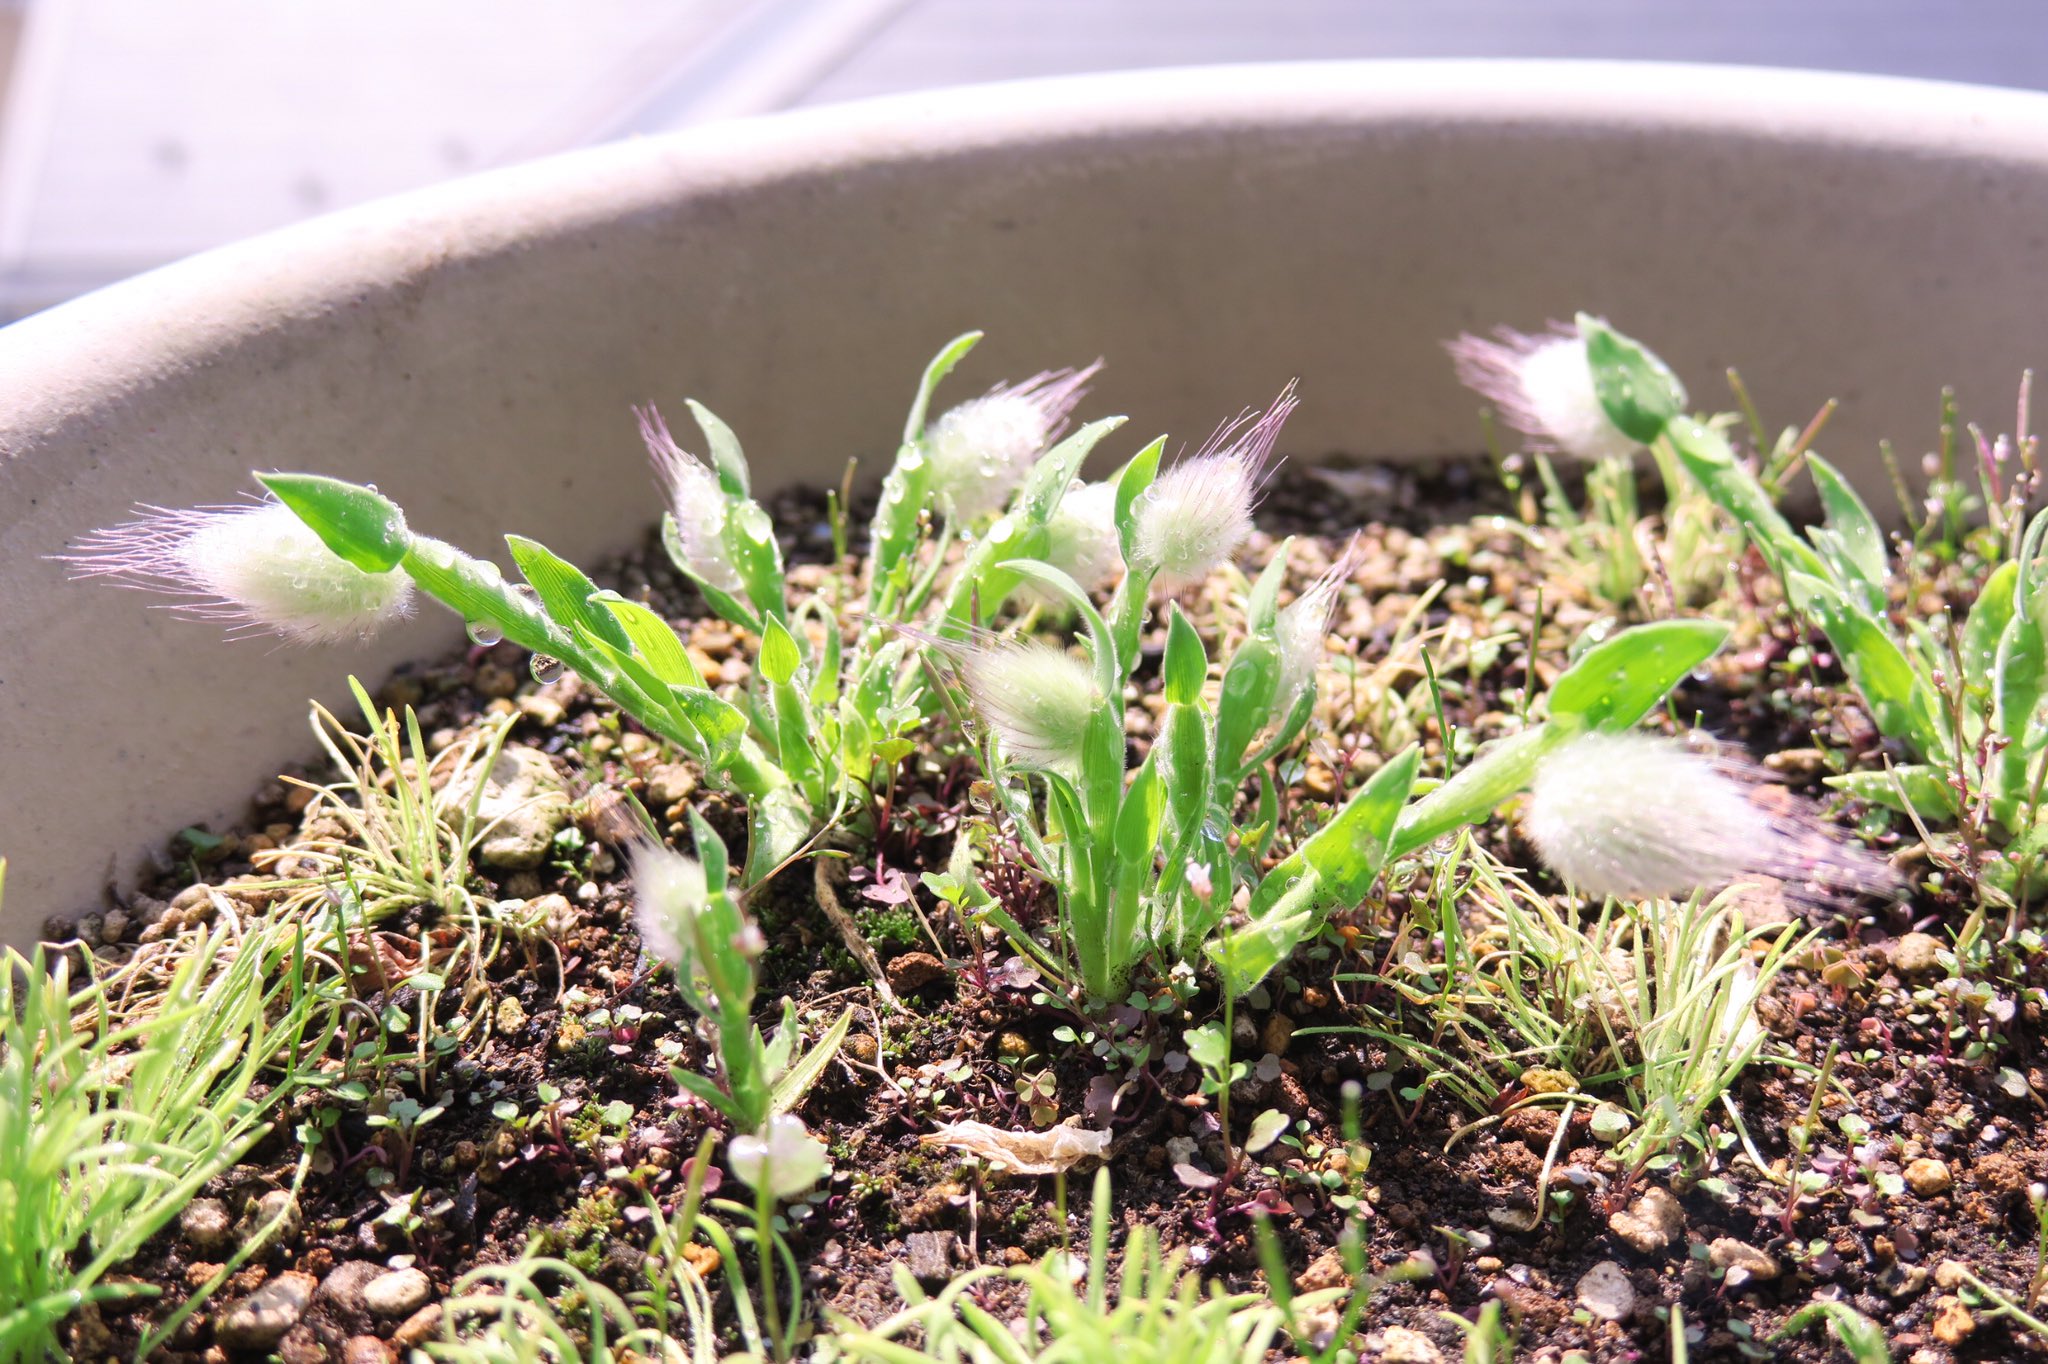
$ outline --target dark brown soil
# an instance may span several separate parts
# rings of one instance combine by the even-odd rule
[[[1999,1360],[2040,1352],[2043,1340],[1958,1298],[1950,1259],[2022,1300],[2040,1263],[2029,1187],[2048,1178],[2040,1115],[2048,1090],[2035,959],[2011,962],[2014,980],[1972,992],[1927,974],[1903,980],[1892,953],[1909,928],[1956,929],[1969,903],[1964,886],[1828,916],[1821,947],[1778,980],[1762,1014],[1777,1050],[1816,1065],[1839,1043],[1812,1167],[1828,1179],[1786,1216],[1783,1189],[1732,1158],[1703,1183],[1618,1167],[1577,1116],[1559,1140],[1554,1112],[1523,1110],[1452,1140],[1479,1117],[1422,1076],[1356,1036],[1290,1034],[1358,1022],[1364,992],[1332,977],[1379,968],[1393,944],[1400,903],[1369,900],[1294,963],[1238,1019],[1242,1060],[1276,1055],[1235,1094],[1237,1127],[1268,1106],[1307,1123],[1301,1150],[1276,1145],[1223,1192],[1186,1189],[1170,1168],[1181,1150],[1220,1171],[1225,1156],[1189,1069],[1153,1062],[1115,1073],[1074,1035],[1087,1027],[998,968],[998,947],[963,936],[916,878],[943,865],[971,791],[969,764],[906,766],[869,850],[837,891],[906,989],[901,1009],[881,1003],[818,909],[809,866],[787,873],[755,906],[767,932],[762,1017],[786,994],[815,1019],[855,1008],[855,1034],[802,1110],[835,1156],[832,1181],[791,1220],[812,1301],[869,1323],[900,1306],[890,1275],[905,1260],[1018,1264],[1060,1244],[1051,1179],[1002,1177],[919,1140],[941,1118],[1030,1127],[1019,1081],[1046,1072],[1044,1103],[1111,1126],[1115,1212],[1238,1287],[1261,1281],[1251,1217],[1268,1214],[1297,1276],[1331,1249],[1343,1220],[1331,1194],[1362,1190],[1374,1268],[1428,1262],[1424,1278],[1379,1290],[1363,1325],[1370,1359],[1393,1325],[1423,1333],[1450,1359],[1465,1345],[1445,1316],[1503,1302],[1523,1359],[1666,1360],[1671,1310],[1683,1313],[1695,1360],[1843,1358],[1820,1326],[1782,1345],[1766,1342],[1791,1313],[1821,1295],[1836,1295],[1885,1327],[1897,1359]],[[669,1068],[701,1062],[704,1048],[671,984],[641,961],[624,874],[594,791],[633,790],[675,834],[684,809],[649,792],[679,779],[663,753],[571,680],[538,687],[518,649],[500,645],[399,673],[379,699],[413,706],[439,746],[495,711],[520,714],[511,740],[548,753],[579,799],[580,837],[531,872],[485,872],[485,894],[541,908],[554,950],[502,950],[484,982],[493,1026],[421,1087],[456,1099],[408,1156],[366,1123],[364,1106],[307,1096],[294,1119],[340,1108],[300,1196],[304,1230],[253,1261],[179,1336],[167,1360],[223,1359],[211,1321],[267,1278],[296,1269],[324,1283],[304,1321],[278,1346],[284,1359],[376,1358],[373,1345],[430,1324],[375,1318],[360,1303],[368,1268],[407,1255],[441,1293],[468,1266],[517,1258],[535,1237],[629,1290],[646,1236],[628,1209],[677,1195],[681,1164],[714,1116],[678,1095]],[[1484,469],[1444,475],[1431,486],[1379,469],[1282,478],[1262,514],[1268,527],[1297,534],[1296,580],[1321,572],[1352,525],[1370,523],[1335,630],[1364,673],[1410,688],[1390,650],[1418,594],[1447,583],[1425,612],[1450,724],[1482,741],[1604,611],[1554,575],[1510,525]],[[1673,705],[1819,799],[1817,747],[1875,754],[1878,741],[1823,654],[1788,662],[1803,642],[1779,624],[1750,631]],[[300,836],[302,800],[281,784],[260,794],[248,824],[200,852],[186,838],[151,892],[86,925],[111,958],[206,912],[185,889],[204,882],[261,905],[263,852]],[[209,1276],[215,1264],[174,1229],[124,1270],[164,1297],[78,1324],[79,1357],[127,1356],[139,1332]],[[1766,1061],[1751,1068],[1733,1098],[1765,1159],[1784,1162],[1814,1094],[1809,1076]],[[1358,717],[1327,702],[1330,732],[1303,756],[1297,799],[1331,801],[1378,761]],[[290,1181],[298,1151],[287,1122],[249,1161],[205,1191],[234,1213]],[[680,623],[703,609],[650,543],[610,576]],[[1684,1223],[1663,1247],[1631,1245],[1608,1222],[1655,1186],[1678,1195]],[[1620,1322],[1596,1321],[1575,1297],[1582,1275],[1609,1259],[1625,1270],[1636,1304]],[[777,510],[798,560],[830,552],[817,505],[798,497]],[[1364,1175],[1343,1179],[1339,1089],[1363,1084]],[[731,680],[742,656],[730,629],[712,621],[688,637]],[[1155,1059],[1177,1046],[1181,1014],[1126,1017]],[[1222,584],[1188,601],[1203,627],[1230,628]],[[414,912],[382,926],[415,953],[437,928]],[[1548,1216],[1518,1232],[1554,1145]],[[1907,836],[1889,830],[1877,842],[1924,880]],[[364,997],[374,1013],[417,1004],[402,985]],[[1415,721],[1434,772],[1443,764],[1434,714]],[[419,1191],[412,1228],[393,1224],[388,1196]],[[1522,865],[1516,838],[1496,826],[1492,846]],[[1069,1191],[1075,1228],[1085,1228],[1085,1180]],[[711,800],[713,822],[738,835],[737,811]],[[1743,1257],[1765,1269],[1731,1280],[1722,1265]],[[1150,724],[1142,695],[1133,704],[1135,735]],[[1538,655],[1526,656],[1542,590]]]

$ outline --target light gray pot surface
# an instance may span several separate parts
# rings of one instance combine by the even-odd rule
[[[1708,402],[1737,363],[1773,422],[1800,423],[1829,395],[1844,401],[1824,448],[1867,480],[1885,434],[1913,461],[1932,438],[1939,386],[2003,425],[2021,369],[2048,353],[2048,97],[1899,80],[1696,67],[1416,62],[1182,70],[951,91],[817,110],[581,152],[370,205],[184,262],[0,330],[0,853],[12,858],[2,934],[19,943],[48,915],[89,908],[174,828],[233,820],[282,760],[310,753],[305,701],[452,643],[460,627],[437,608],[370,648],[288,650],[175,619],[141,595],[72,582],[46,557],[140,502],[179,506],[235,499],[253,468],[305,469],[379,483],[424,530],[480,551],[516,530],[585,561],[627,545],[659,511],[627,406],[699,397],[736,427],[764,484],[837,478],[848,455],[886,460],[918,367],[946,337],[977,326],[991,333],[945,396],[1101,355],[1110,362],[1086,412],[1132,414],[1109,455],[1120,458],[1158,430],[1192,438],[1298,375],[1304,402],[1286,435],[1287,453],[1431,459],[1477,446],[1476,400],[1456,386],[1439,342],[1460,331],[1599,311],[1656,346]]]

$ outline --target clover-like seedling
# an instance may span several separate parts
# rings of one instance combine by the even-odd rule
[[[1183,1040],[1188,1058],[1198,1067],[1198,1092],[1216,1101],[1221,1132],[1229,1168],[1221,1180],[1186,1163],[1174,1166],[1175,1175],[1183,1184],[1195,1189],[1212,1189],[1228,1182],[1237,1168],[1237,1154],[1230,1137],[1229,1108],[1232,1087],[1250,1076],[1252,1068],[1248,1062],[1232,1061],[1230,1040],[1226,1023],[1214,1021],[1188,1031]]]

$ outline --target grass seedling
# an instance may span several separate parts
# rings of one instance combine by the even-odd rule
[[[1960,826],[1967,837],[2010,849],[2007,856],[1981,859],[1983,883],[2014,906],[2009,930],[2016,933],[2026,890],[2016,868],[2034,869],[2048,836],[2041,831],[2041,792],[2048,775],[2048,726],[2041,723],[2048,652],[2041,624],[2048,602],[2037,569],[2048,517],[2027,511],[2040,482],[2035,439],[2028,434],[2024,384],[2016,440],[1988,440],[1974,430],[1978,489],[1973,493],[1957,464],[1958,430],[1951,399],[1945,399],[1940,450],[1930,459],[1927,519],[1914,550],[1934,541],[1937,558],[1953,560],[1962,553],[1971,508],[1988,508],[1991,524],[1978,540],[1987,575],[1966,624],[1958,631],[1944,619],[1894,618],[1893,600],[1919,597],[1910,572],[1898,572],[1879,521],[1837,469],[1810,449],[1828,408],[1799,436],[1781,440],[1760,475],[1739,460],[1726,432],[1736,418],[1687,416],[1685,390],[1656,357],[1639,343],[1581,317],[1585,352],[1574,361],[1572,392],[1596,402],[1569,408],[1586,428],[1621,432],[1654,451],[1674,501],[1699,494],[1718,506],[1755,546],[1778,577],[1792,611],[1824,635],[1881,733],[1911,750],[1912,764],[1833,776],[1830,785],[1924,821]],[[1796,532],[1777,505],[1787,474],[1803,460],[1824,513],[1823,523]]]
[[[1261,734],[1298,734],[1313,706],[1313,685],[1283,692],[1287,654],[1275,601],[1281,556],[1251,589],[1246,639],[1223,667],[1218,701],[1204,699],[1210,661],[1196,632],[1177,611],[1170,619],[1162,673],[1166,713],[1158,741],[1135,771],[1126,767],[1122,691],[1128,672],[1119,640],[1128,627],[1102,616],[1072,578],[1047,564],[1020,560],[1009,567],[1062,596],[1082,625],[1085,662],[1047,648],[995,642],[953,651],[987,731],[982,759],[993,789],[1030,856],[1060,894],[1061,934],[1048,949],[995,905],[980,908],[1028,957],[1093,1012],[1125,998],[1138,965],[1150,957],[1167,966],[1202,952],[1214,963],[1231,995],[1250,990],[1341,906],[1359,903],[1387,861],[1484,818],[1534,778],[1542,758],[1584,733],[1632,727],[1684,674],[1718,649],[1727,629],[1705,621],[1665,622],[1625,631],[1591,649],[1552,687],[1546,721],[1491,749],[1435,790],[1410,804],[1419,759],[1412,750],[1389,761],[1316,833],[1268,873],[1256,859],[1267,843],[1240,822],[1236,795],[1252,769],[1278,752]],[[1246,926],[1214,937],[1226,906],[1240,889],[1249,897]],[[1137,539],[1142,489],[1121,504],[1127,541]]]
[[[721,1204],[752,1218],[764,1329],[753,1348],[765,1340],[777,1359],[787,1359],[796,1339],[800,1303],[794,1263],[773,1229],[777,1204],[808,1191],[826,1172],[825,1148],[791,1112],[823,1072],[848,1031],[854,1013],[847,1009],[816,1043],[799,1052],[800,1030],[792,1003],[785,1001],[781,1027],[767,1040],[751,1018],[760,935],[729,888],[725,848],[713,830],[693,810],[691,822],[701,863],[653,844],[643,844],[632,854],[638,919],[645,948],[675,968],[677,987],[691,1007],[715,1024],[721,1066],[715,1079],[679,1069],[672,1073],[681,1087],[732,1121],[737,1133],[728,1147],[728,1166],[755,1194],[754,1205]],[[777,1254],[788,1260],[791,1301],[786,1309],[776,1290]]]
[[[1017,582],[1003,570],[1009,558],[1052,555],[1079,567],[1082,516],[1059,514],[1084,456],[1120,419],[1095,422],[1048,450],[1095,369],[1050,373],[968,402],[926,423],[934,388],[980,338],[972,332],[948,344],[924,371],[872,531],[866,612],[849,627],[834,600],[788,601],[783,557],[772,520],[751,494],[749,465],[732,430],[701,404],[690,404],[710,457],[685,452],[652,408],[640,413],[642,433],[672,507],[663,524],[668,552],[716,612],[760,640],[750,687],[731,700],[709,684],[672,628],[644,605],[606,591],[537,541],[508,535],[505,549],[525,582],[509,583],[497,564],[412,530],[398,504],[371,487],[302,472],[258,475],[271,500],[239,507],[170,511],[147,507],[135,520],[85,537],[66,559],[76,574],[173,595],[188,614],[313,645],[358,640],[410,611],[416,589],[457,613],[480,646],[509,640],[532,653],[535,679],[548,682],[571,669],[645,728],[695,759],[713,783],[744,795],[751,820],[745,879],[759,882],[800,853],[815,834],[853,812],[864,817],[880,783],[910,752],[927,710],[910,644],[893,629],[925,618],[956,539],[971,545],[931,623],[951,629],[998,605]]]
[[[1964,1290],[1964,1296],[1981,1310],[1987,1319],[2006,1318],[2038,1337],[2048,1339],[2048,1324],[2029,1309],[2034,1305],[2031,1301],[2024,1305],[2014,1295],[1987,1282],[1971,1268],[1956,1260],[1948,1260],[1939,1267],[1944,1283],[1952,1281]]]
[[[358,680],[348,679],[367,728],[366,737],[350,732],[323,705],[313,705],[313,733],[344,778],[328,786],[286,779],[311,793],[306,818],[309,826],[328,816],[344,832],[304,840],[261,859],[268,866],[311,861],[315,870],[278,883],[293,902],[311,908],[334,898],[326,892],[344,888],[367,928],[414,906],[427,906],[442,915],[460,918],[476,913],[470,886],[471,853],[489,829],[478,817],[488,775],[497,763],[510,723],[501,721],[481,726],[464,741],[429,758],[416,718],[408,706],[402,718],[378,709]]]
[[[1832,1040],[1814,1084],[1812,1097],[1804,1120],[1789,1127],[1787,1134],[1791,1155],[1788,1165],[1787,1193],[1780,1223],[1781,1234],[1789,1240],[1797,1220],[1799,1204],[1808,1190],[1808,1171],[1803,1168],[1809,1159],[1813,1144],[1819,1134],[1822,1104],[1832,1078],[1840,1042]],[[1824,1187],[1826,1176],[1815,1176]]]
[[[57,1352],[57,1324],[82,1305],[113,1301],[155,1290],[108,1282],[108,1275],[169,1223],[207,1181],[236,1163],[271,1130],[274,1116],[300,1087],[302,1056],[326,1044],[337,1003],[332,993],[309,980],[300,928],[280,921],[244,926],[226,917],[215,929],[182,943],[160,996],[146,1009],[117,1010],[122,981],[118,975],[73,986],[67,961],[0,954],[0,1228],[10,1252],[0,1259],[0,1357],[39,1361]],[[140,960],[123,972],[149,968]]]
[[[1615,940],[1615,927],[1605,911],[1584,928],[1462,832],[1431,870],[1429,886],[1410,894],[1412,920],[1402,926],[1386,965],[1376,972],[1339,974],[1337,981],[1366,986],[1366,1020],[1361,1025],[1302,1029],[1298,1035],[1349,1034],[1368,1036],[1422,1072],[1411,1099],[1440,1084],[1490,1125],[1509,1107],[1529,1103],[1551,1106],[1584,1096],[1571,1086],[1535,1093],[1520,1078],[1531,1071],[1583,1078],[1601,1072],[1608,1045],[1594,1016],[1610,990],[1596,963]],[[1432,943],[1438,945],[1438,961],[1422,955]]]
[[[1121,1271],[1111,1285],[1109,1179],[1105,1170],[1097,1173],[1086,1267],[1073,1264],[1067,1252],[1055,1252],[1037,1264],[1011,1269],[985,1268],[966,1272],[932,1297],[900,1266],[896,1288],[910,1306],[872,1329],[840,1321],[814,1357],[822,1364],[981,1364],[994,1359],[1016,1364],[1115,1359],[1134,1364],[1263,1364],[1288,1322],[1289,1312],[1260,1293],[1228,1293],[1219,1286],[1204,1287],[1178,1253],[1163,1253],[1149,1227],[1132,1230],[1123,1247]],[[1015,1324],[1001,1320],[977,1300],[986,1281],[1005,1279],[1025,1289],[1023,1312]],[[1298,1319],[1329,1309],[1353,1290],[1335,1287],[1295,1297],[1291,1304]]]
[[[731,1120],[739,1134],[754,1136],[768,1132],[771,1119],[789,1114],[825,1070],[852,1022],[852,1009],[846,1010],[815,1044],[800,1052],[794,1005],[786,1001],[781,1027],[766,1041],[750,1015],[756,992],[755,960],[761,949],[761,935],[731,890],[725,847],[714,831],[693,811],[690,818],[700,862],[648,842],[633,852],[637,921],[645,950],[674,968],[677,989],[692,1008],[716,1026],[721,1069],[716,1079],[678,1070],[674,1077],[685,1090]]]
[[[1514,1357],[1515,1334],[1505,1320],[1501,1304],[1492,1300],[1484,1305],[1474,1320],[1455,1313],[1444,1313],[1442,1318],[1462,1331],[1466,1343],[1463,1357],[1465,1364],[1511,1364]]]
[[[1835,1298],[1816,1297],[1789,1317],[1778,1331],[1770,1338],[1772,1342],[1782,1342],[1800,1334],[1816,1324],[1823,1323],[1853,1364],[1892,1364],[1893,1357],[1887,1341],[1884,1328],[1846,1302]],[[1682,1342],[1682,1329],[1674,1319],[1674,1338]]]
[[[377,708],[359,681],[349,679],[366,731],[353,733],[317,702],[312,711],[313,732],[343,777],[326,786],[286,778],[311,794],[304,816],[310,835],[256,857],[258,867],[287,873],[274,883],[283,896],[283,913],[320,927],[311,941],[320,957],[346,974],[359,994],[387,993],[404,984],[416,992],[412,1080],[423,1080],[437,1063],[456,1051],[484,1020],[481,1011],[459,1017],[452,1030],[436,1021],[449,986],[464,970],[473,979],[485,975],[509,931],[531,950],[547,941],[535,924],[509,921],[495,902],[479,895],[471,864],[474,851],[513,810],[484,815],[511,721],[492,720],[430,758],[412,709],[399,714]],[[389,931],[390,921],[416,909],[424,910],[419,939],[411,944]]]
[[[1690,1153],[1695,1160],[1713,1158],[1704,1130],[1709,1111],[1721,1108],[1740,1131],[1742,1123],[1727,1095],[1739,1076],[1758,1056],[1769,1037],[1754,1015],[1755,1004],[1791,956],[1814,935],[1797,924],[1747,931],[1731,897],[1706,906],[1652,901],[1628,907],[1632,930],[1626,975],[1617,970],[1609,977],[1622,1027],[1610,1029],[1610,1042],[1618,1056],[1628,1047],[1639,1060],[1622,1075],[1621,1087],[1640,1123],[1613,1147],[1616,1158],[1636,1173],[1658,1155]]]
[[[451,1364],[623,1364],[649,1358],[664,1364],[710,1364],[716,1357],[708,1334],[679,1342],[658,1328],[637,1324],[632,1309],[617,1293],[564,1260],[529,1254],[508,1264],[479,1266],[460,1277],[443,1305],[443,1336],[422,1346],[428,1357]],[[574,1312],[564,1312],[557,1303],[576,1303]]]

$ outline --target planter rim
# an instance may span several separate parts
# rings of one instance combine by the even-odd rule
[[[2048,94],[1890,78],[1727,67],[1524,61],[1391,61],[1155,70],[932,91],[717,124],[525,163],[352,208],[199,255],[0,328],[0,634],[19,645],[0,665],[0,742],[16,797],[0,804],[0,854],[17,857],[0,940],[26,943],[45,914],[71,911],[132,878],[163,829],[239,819],[313,696],[333,701],[343,668],[372,680],[461,638],[435,611],[352,652],[222,653],[218,633],[170,620],[157,601],[71,586],[50,555],[143,502],[179,507],[222,501],[255,464],[385,480],[422,528],[480,550],[509,528],[541,531],[570,560],[594,561],[648,516],[649,477],[624,415],[685,382],[746,434],[750,454],[781,483],[839,478],[849,432],[894,433],[903,381],[944,337],[975,326],[1002,336],[1013,375],[1099,353],[1113,358],[1101,402],[1185,434],[1296,376],[1320,398],[1289,427],[1297,458],[1332,452],[1416,460],[1471,450],[1475,422],[1437,343],[1459,331],[1592,309],[1627,320],[1687,374],[1716,375],[1740,359],[1765,411],[1806,413],[1831,394],[1845,401],[1831,438],[1867,451],[1918,428],[1908,393],[2001,385],[2048,351],[2048,316],[2027,284],[2048,274]],[[1844,343],[1871,349],[1845,393],[1815,365]]]
[[[226,344],[261,319],[335,307],[372,286],[630,211],[683,188],[696,195],[737,189],[797,172],[849,172],[865,165],[980,153],[1007,145],[1138,139],[1154,134],[1345,126],[1481,124],[1552,130],[1576,126],[1697,132],[2048,165],[2048,93],[1897,76],[1713,64],[1533,59],[1390,59],[1172,67],[963,85],[790,110],[564,152],[370,201],[193,255],[0,327],[0,372],[12,376],[0,422],[0,457],[18,451],[33,434],[172,363]]]

